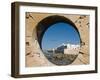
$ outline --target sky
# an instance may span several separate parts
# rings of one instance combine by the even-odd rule
[[[67,44],[67,43],[74,44],[80,44],[80,39],[79,35],[74,27],[71,27],[73,26],[67,23],[60,22],[55,24],[54,24],[49,27],[44,34],[42,40],[42,48],[43,50],[56,48],[58,46],[64,43]]]

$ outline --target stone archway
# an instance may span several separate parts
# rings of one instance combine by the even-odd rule
[[[36,27],[37,37],[38,42],[40,46],[41,50],[44,50],[42,48],[41,44],[42,46],[42,40],[43,36],[47,29],[51,27],[51,25],[58,23],[62,23],[61,22],[72,25],[72,26],[69,27],[73,27],[76,31],[78,35],[80,40],[79,41],[79,45],[81,42],[81,37],[79,32],[77,28],[73,22],[67,18],[63,16],[57,15],[51,15],[53,16],[49,16],[43,19],[38,23]],[[48,57],[47,53],[46,53],[43,51],[44,55],[46,56],[49,61],[57,65],[69,65],[70,64],[77,58],[78,54],[77,55],[73,55],[69,54],[70,55],[66,54],[59,54],[55,53],[51,55],[53,57],[50,57],[50,54]],[[72,50],[73,54],[75,52],[80,53],[78,51],[80,50],[76,51]],[[62,61],[64,63],[59,63]],[[59,55],[60,58],[58,58]]]
[[[66,23],[67,22],[71,23],[71,25],[75,26],[76,30],[78,31],[79,35],[81,38],[81,44],[84,46],[81,46],[80,51],[81,52],[78,57],[72,64],[72,65],[83,64],[89,64],[89,16],[87,15],[71,14],[64,14],[48,13],[41,13],[27,12],[26,15],[26,21],[25,25],[26,24],[25,28],[26,30],[25,34],[26,34],[25,38],[26,46],[25,44],[26,48],[26,53],[25,51],[26,57],[26,65],[27,67],[36,66],[50,66],[54,65],[48,62],[50,61],[46,61],[48,60],[44,57],[43,53],[40,48],[42,46],[38,44],[41,44],[42,37],[44,33],[50,25],[51,24],[54,24],[53,21],[56,22],[61,22],[61,21]],[[46,26],[46,28],[42,28],[44,27],[44,25],[48,24],[48,23],[50,24]],[[55,16],[55,18],[51,17],[54,16]],[[48,19],[47,18],[51,20],[47,20],[46,19]],[[36,54],[39,53],[41,54]],[[44,21],[46,20],[46,22]],[[42,26],[41,24],[42,22]],[[40,35],[40,39],[39,37]],[[43,29],[45,30],[42,30]]]

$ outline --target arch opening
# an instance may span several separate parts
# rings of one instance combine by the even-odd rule
[[[55,15],[51,16],[45,18],[38,23],[37,28],[37,37],[40,47],[42,50],[47,59],[51,62],[56,65],[66,65],[70,64],[77,58],[80,46],[81,40],[79,32],[75,25],[72,21],[68,19],[63,16]],[[70,49],[73,48],[72,50]]]

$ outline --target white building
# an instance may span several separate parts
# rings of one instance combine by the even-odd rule
[[[80,45],[76,44],[78,45],[74,44],[67,44],[67,48],[65,49],[64,50],[64,54],[72,54],[77,55],[79,53]]]
[[[56,52],[60,53],[59,52],[66,54],[77,54],[80,48],[80,45],[76,44],[65,44],[63,43],[63,44],[59,46],[55,49],[55,53]],[[54,51],[54,49],[52,50]]]
[[[80,48],[80,45],[76,44],[78,45],[74,44],[67,44],[67,49],[75,49]]]

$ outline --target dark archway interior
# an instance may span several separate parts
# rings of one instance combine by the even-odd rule
[[[49,16],[40,21],[36,27],[37,33],[37,39],[39,43],[41,50],[42,48],[41,44],[42,42],[42,38],[46,30],[52,25],[56,23],[63,22],[64,23],[68,23],[74,27],[79,35],[80,38],[80,36],[79,32],[77,28],[73,22],[67,18],[63,16],[55,15],[52,16]],[[81,42],[81,37],[80,39],[80,44]]]

